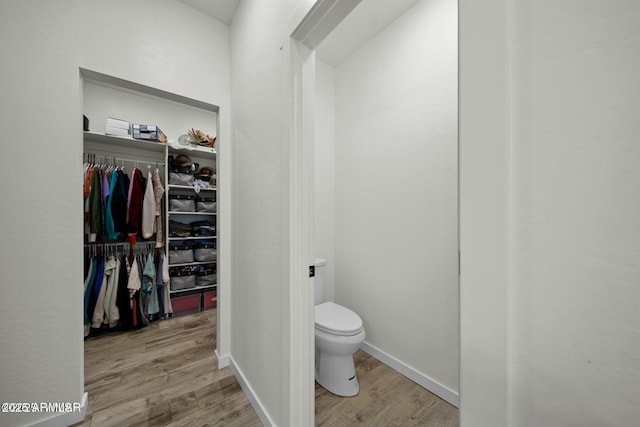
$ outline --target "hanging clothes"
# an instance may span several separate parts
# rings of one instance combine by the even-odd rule
[[[138,271],[140,272],[141,285],[139,291],[137,292],[138,304],[138,310],[137,314],[141,323],[139,326],[142,327],[147,326],[149,322],[149,319],[147,314],[149,301],[150,291],[149,281],[144,280],[144,273],[146,262],[146,258],[142,255],[138,255],[137,260],[139,267]]]
[[[102,185],[100,177],[100,168],[94,167],[91,174],[91,186],[90,186],[88,202],[89,206],[89,233],[88,242],[95,242],[98,234],[102,232],[101,205],[101,191]]]
[[[111,172],[111,176],[109,190],[109,197],[107,198],[106,205],[105,213],[106,217],[106,229],[107,237],[111,240],[116,240],[120,234],[115,232],[115,224],[113,214],[113,194],[115,190],[116,184],[118,180],[119,172],[115,170]]]
[[[171,311],[168,289],[168,268],[165,281],[162,274],[166,267],[166,255],[159,250],[156,258],[153,247],[162,248],[164,244],[162,229],[162,199],[165,192],[158,167],[152,172],[150,166],[145,178],[139,168],[134,168],[130,177],[120,165],[95,164],[95,156],[88,155],[89,161],[83,165],[83,195],[84,225],[86,234],[83,291],[83,314],[84,336],[97,335],[113,329],[123,330],[145,327],[153,320],[167,316]],[[138,242],[139,238],[154,240],[149,242]]]
[[[136,257],[132,256],[130,261],[129,282],[128,286],[130,298],[130,304],[132,316],[132,328],[138,328],[140,323],[139,313],[138,306],[138,297],[140,285],[140,281],[138,272],[139,268]]]
[[[161,181],[159,170],[160,169],[156,168],[152,178],[154,194],[156,206],[155,219],[156,217],[156,243],[155,248],[161,248],[164,246],[164,242],[162,230],[161,208],[162,204],[162,198],[165,191]]]
[[[115,240],[122,236],[126,235],[127,231],[127,221],[128,191],[130,184],[130,179],[124,170],[118,170],[113,190],[111,192],[110,201],[111,209],[114,225],[114,233],[109,235],[110,240]]]
[[[145,291],[149,293],[149,304],[148,302],[146,313],[151,316],[156,315],[159,311],[158,298],[157,289],[155,284],[156,276],[156,270],[153,255],[150,253],[147,258],[144,270],[143,277],[143,281],[147,284]]]
[[[111,273],[113,268],[115,268],[115,261],[107,260],[104,264],[103,274],[101,278],[98,293],[98,297],[96,303],[92,320],[92,327],[97,329],[101,328],[104,318],[104,301],[107,289],[107,281],[108,277]]]
[[[143,195],[144,179],[140,170],[136,168],[133,172],[129,187],[128,195],[127,218],[127,233],[131,244],[135,245],[137,241],[136,236],[140,229],[142,220],[142,211]]]
[[[144,240],[152,238],[156,234],[156,247],[163,247],[162,224],[162,199],[164,191],[158,167],[152,174],[150,166],[145,178],[139,168],[134,168],[131,178],[125,173],[124,169],[113,165],[84,163],[83,187],[85,226],[86,241],[90,243],[105,242],[117,242],[127,237],[131,244],[135,244],[140,236]]]
[[[97,273],[97,264],[95,258],[91,258],[89,262],[89,267],[87,275],[84,284],[84,308],[83,312],[84,316],[84,336],[88,336],[90,328],[89,327],[90,323],[89,310],[89,300],[91,293],[91,287],[93,286],[93,282]]]
[[[92,277],[85,293],[86,310],[85,325],[85,332],[88,336],[99,293],[99,288],[101,285],[104,274],[104,258],[100,255],[95,258],[95,266],[93,274],[92,272]]]
[[[155,280],[156,288],[158,303],[158,316],[161,318],[165,318],[164,303],[164,284],[162,276],[162,255],[156,257],[156,265],[155,263],[156,271],[156,276]]]
[[[101,194],[101,230],[105,233],[107,232],[106,225],[106,213],[107,209],[106,207],[110,192],[110,185],[109,180],[111,169],[111,167],[104,166],[100,171],[102,183]]]
[[[110,309],[111,299],[113,292],[114,285],[116,280],[116,276],[115,271],[117,264],[116,260],[114,256],[109,256],[108,260],[105,266],[105,275],[107,278],[107,284],[103,304],[103,317],[99,320],[108,326],[110,322]]]
[[[132,319],[131,294],[128,288],[129,272],[130,268],[127,255],[122,255],[120,259],[121,264],[119,276],[117,299],[116,304],[119,312],[120,320],[120,325],[123,330],[128,330],[132,328],[133,317]]]
[[[164,307],[165,317],[169,317],[173,313],[171,300],[170,295],[170,279],[168,261],[165,253],[163,253],[161,257],[162,267],[162,279],[164,284],[163,303]]]
[[[137,257],[133,257],[130,269],[128,282],[127,287],[130,291],[130,295],[139,290],[141,286],[141,279],[139,273],[139,265],[137,261]]]
[[[149,239],[153,235],[156,224],[156,199],[154,193],[154,186],[151,172],[149,170],[146,182],[142,206],[141,236],[145,239]]]

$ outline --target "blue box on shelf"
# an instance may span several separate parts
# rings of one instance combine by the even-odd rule
[[[138,124],[133,124],[131,127],[132,134],[131,136],[135,139],[140,139],[144,140],[161,142],[166,143],[167,141],[166,135],[160,130],[160,128],[154,125]]]

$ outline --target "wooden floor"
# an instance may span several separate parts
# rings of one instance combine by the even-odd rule
[[[132,332],[111,334],[85,341],[85,389],[89,397],[87,412],[84,422],[77,426],[107,427],[112,426],[232,426],[245,427],[262,425],[229,368],[218,370],[215,353],[216,310],[209,310],[201,313],[155,322],[146,328]]]
[[[353,397],[338,397],[327,391],[316,383],[315,394],[315,420],[317,426],[410,426],[455,427],[459,426],[458,409],[369,355],[360,349],[354,355],[357,376],[360,383],[360,393]]]
[[[90,395],[85,420],[76,426],[88,427],[131,426],[261,426],[259,420],[229,368],[218,370],[215,353],[216,310],[156,322],[144,329],[132,332],[111,334],[87,340],[85,344],[85,391]],[[354,356],[361,388],[360,394],[356,397],[346,398],[334,396],[316,384],[316,424],[323,426],[436,426],[449,427],[458,426],[458,410],[365,353],[359,350]]]

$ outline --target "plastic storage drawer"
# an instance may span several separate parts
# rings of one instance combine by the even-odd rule
[[[213,309],[217,307],[217,291],[215,290],[211,290],[213,291],[208,291],[203,293],[203,306],[204,310],[211,309]]]
[[[181,296],[172,296],[171,301],[174,315],[180,315],[191,314],[195,313],[200,312],[201,308],[201,294],[200,293],[196,294]]]

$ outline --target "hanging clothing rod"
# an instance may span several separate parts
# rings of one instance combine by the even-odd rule
[[[123,253],[141,254],[145,255],[153,253],[156,250],[163,252],[163,248],[156,248],[156,241],[146,241],[144,242],[137,242],[134,246],[127,242],[107,243],[99,243],[97,242],[85,243],[84,246],[89,252],[93,256],[102,252],[106,254]]]
[[[127,245],[131,245],[130,244],[129,242],[110,242],[106,243],[96,242],[89,242],[84,244],[86,246],[94,245],[107,246]]]
[[[132,245],[128,242],[110,242],[106,243],[94,242],[89,242],[84,244],[85,247],[94,246],[115,247],[113,246],[130,246]],[[139,241],[134,245],[138,247],[143,246],[154,246],[155,248],[156,241]]]
[[[118,161],[123,162],[134,163],[138,164],[140,163],[155,164],[158,166],[165,166],[164,162],[151,161],[147,160],[133,159],[128,159],[114,156],[110,156],[98,155],[91,153],[83,153],[83,156],[86,162],[89,162],[89,159],[93,158],[94,163],[113,163],[117,164]]]

